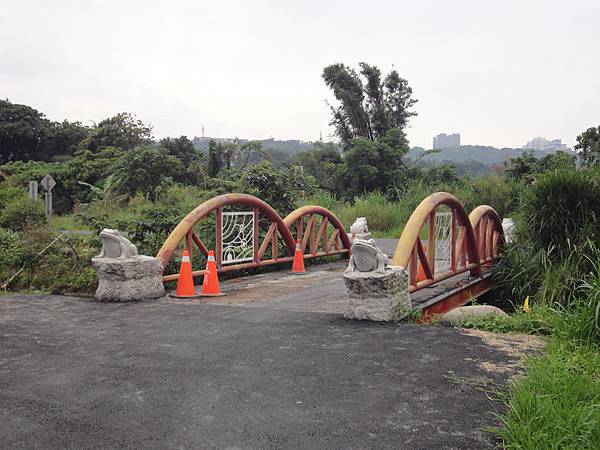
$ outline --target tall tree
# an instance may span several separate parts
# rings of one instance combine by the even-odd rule
[[[0,163],[18,160],[39,159],[37,158],[47,134],[48,121],[42,113],[28,106],[24,105],[14,104],[7,100],[0,100]]]
[[[152,140],[152,127],[145,124],[130,113],[123,112],[99,122],[92,132],[89,137],[82,142],[81,146],[92,151],[96,151],[102,148],[109,147],[116,147],[125,150],[130,150],[141,145],[150,143]]]
[[[211,139],[209,142],[208,158],[207,169],[207,173],[209,177],[216,177],[220,171],[223,165],[222,152],[221,146]]]
[[[577,136],[577,143],[574,148],[580,150],[581,156],[584,164],[591,166],[600,165],[600,125],[597,127],[591,127]]]
[[[185,135],[178,138],[165,138],[160,141],[160,145],[166,149],[169,154],[179,159],[186,166],[187,166],[200,159],[202,154],[196,149],[191,141]]]
[[[360,68],[360,73],[342,63],[337,63],[324,68],[322,76],[327,86],[332,90],[335,97],[339,102],[338,106],[330,106],[332,113],[331,125],[335,126],[336,132],[346,150],[350,146],[353,138],[361,137],[374,141],[386,135],[387,131],[393,128],[404,129],[408,122],[409,118],[417,114],[412,109],[417,100],[412,98],[412,90],[406,80],[400,77],[397,71],[393,70],[382,80],[380,69],[363,62],[359,64]]]
[[[7,100],[0,100],[0,164],[16,160],[37,160],[48,161],[58,155],[72,155],[81,141],[88,136],[90,129],[78,122],[53,122],[47,119],[44,114],[29,106],[11,103]]]

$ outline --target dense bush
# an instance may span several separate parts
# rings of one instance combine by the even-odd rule
[[[499,294],[510,299],[516,303],[522,302],[526,296],[530,296],[541,304],[552,305],[556,303],[568,305],[578,297],[578,287],[593,268],[594,258],[600,259],[600,230],[598,226],[598,218],[600,214],[600,190],[596,173],[592,171],[559,170],[545,174],[524,193],[523,206],[518,215],[518,223],[516,241],[505,248],[505,255],[499,267],[496,284]]]
[[[240,183],[242,192],[254,195],[261,199],[270,205],[283,217],[297,207],[297,203],[303,195],[313,195],[316,191],[316,183],[313,177],[305,175],[291,168],[286,171],[276,168],[268,161],[249,167],[240,176]]]
[[[24,195],[11,198],[6,204],[0,212],[0,227],[9,228],[17,231],[21,231],[29,227],[37,226],[41,224],[45,223],[46,219],[42,202],[33,200]]]
[[[524,213],[531,238],[538,247],[545,249],[556,247],[557,257],[562,257],[569,253],[574,245],[582,244],[588,239],[596,243],[600,243],[600,176],[600,170],[558,170],[541,176],[529,191],[525,198]]]

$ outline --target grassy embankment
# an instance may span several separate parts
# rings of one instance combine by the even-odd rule
[[[504,397],[505,409],[500,418],[502,426],[494,430],[503,440],[506,449],[600,449],[600,228],[597,223],[600,216],[600,174],[598,170],[552,172],[542,177],[524,193],[518,216],[517,242],[507,248],[497,279],[497,295],[514,301],[519,311],[509,319],[491,317],[466,321],[462,325],[497,332],[517,331],[545,335],[548,342],[544,354],[530,357],[526,363],[524,376],[511,381],[508,391]],[[530,306],[526,312],[520,311],[525,297],[530,297]]]

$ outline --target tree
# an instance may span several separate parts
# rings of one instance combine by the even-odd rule
[[[207,169],[207,173],[209,177],[216,177],[220,171],[223,166],[222,151],[221,146],[211,139],[209,142],[208,158]]]
[[[141,193],[146,197],[154,201],[158,194],[158,189],[167,179],[172,178],[183,171],[182,163],[176,158],[168,154],[165,149],[154,145],[147,145],[133,150],[126,153],[114,163],[112,172],[113,174],[112,183],[114,191],[120,194],[125,194],[132,196],[136,193]]]
[[[396,128],[392,128],[381,138],[374,142],[364,138],[355,138],[350,148],[345,152],[342,165],[338,171],[337,178],[342,180],[344,193],[348,197],[367,192],[378,191],[395,196],[394,192],[401,188],[405,183],[407,176],[407,169],[402,159],[409,149],[407,140],[403,132]]]
[[[257,141],[249,141],[240,146],[237,150],[234,157],[239,166],[240,170],[244,170],[253,155],[256,158],[262,157],[266,158],[266,153],[263,148],[261,142]]]
[[[316,179],[319,186],[333,193],[339,193],[336,176],[336,172],[342,164],[342,159],[338,150],[334,144],[328,143],[316,142],[310,150],[304,151],[297,154],[294,160],[294,164],[303,168],[304,173],[310,174]]]
[[[504,163],[505,167],[505,174],[510,177],[518,181],[525,181],[529,182],[533,181],[533,174],[540,172],[540,164],[538,159],[533,154],[533,152],[523,152],[522,155],[515,158],[511,158]]]
[[[79,144],[90,135],[91,128],[82,124],[81,122],[69,122],[65,120],[62,122],[52,122],[48,130],[44,145],[43,153],[45,153],[45,160],[50,160],[52,157],[60,155],[73,155],[78,149]]]
[[[288,170],[276,168],[268,161],[262,161],[261,163],[250,166],[240,174],[239,179],[243,191],[256,196],[266,202],[270,205],[283,216],[296,208],[296,200],[303,194],[310,195],[315,192],[316,182],[311,176],[304,175],[300,171],[296,171],[292,168]]]
[[[579,150],[584,164],[591,166],[600,165],[600,125],[595,128],[593,127],[589,128],[578,136],[576,137],[577,143],[575,149]]]
[[[575,168],[575,164],[576,156],[569,155],[568,153],[561,151],[556,151],[545,156],[541,159],[539,163],[540,167],[540,171],[544,172],[552,170],[561,169]]]
[[[116,147],[125,150],[130,150],[141,145],[150,143],[152,140],[152,127],[144,124],[141,120],[136,119],[134,115],[129,113],[123,112],[99,122],[93,130],[88,138],[81,143],[82,147],[94,151],[107,147]]]
[[[187,166],[202,158],[202,154],[196,149],[191,141],[185,135],[178,138],[165,138],[160,141],[160,145],[165,148],[170,155],[177,158],[186,166]]]
[[[72,155],[81,141],[88,136],[90,129],[78,122],[53,122],[45,118],[44,114],[26,105],[14,104],[7,100],[0,100],[0,164],[20,160],[25,161],[29,160],[48,161],[59,155]]]
[[[330,106],[332,113],[332,120],[330,124],[334,126],[344,148],[349,148],[353,138],[361,137],[374,141],[385,136],[388,131],[393,128],[403,130],[406,126],[410,117],[415,116],[416,112],[410,110],[418,100],[412,98],[412,90],[405,79],[401,78],[394,69],[382,81],[380,70],[375,66],[371,66],[366,63],[360,63],[360,75],[353,69],[340,63],[325,67],[322,77],[328,87],[332,90],[335,97],[340,103],[337,107]],[[365,84],[360,76],[365,79]]]

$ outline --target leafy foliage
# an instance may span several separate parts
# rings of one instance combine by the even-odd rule
[[[0,165],[12,161],[28,160],[32,159],[48,161],[58,155],[70,155],[76,150],[77,144],[89,134],[90,130],[78,122],[51,122],[41,113],[35,109],[25,105],[14,104],[6,100],[0,100],[0,160]]]
[[[167,153],[163,148],[151,145],[138,148],[123,155],[116,161],[112,168],[113,174],[115,178],[114,187],[114,191],[119,194],[125,194],[131,196],[139,193],[151,199],[155,199],[158,195],[158,191],[169,177],[172,178],[183,172],[183,167],[181,161]]]
[[[88,137],[81,143],[82,148],[88,149],[94,152],[107,147],[116,147],[125,150],[130,150],[138,146],[151,142],[152,134],[152,128],[145,124],[130,113],[123,112],[99,122]]]
[[[577,143],[574,148],[581,151],[581,155],[584,163],[589,166],[593,166],[600,165],[600,124],[597,128],[591,127],[584,131],[581,135],[577,136]]]
[[[38,226],[46,222],[46,219],[42,202],[33,200],[23,195],[11,199],[4,207],[0,212],[0,227],[7,228],[17,231],[22,231],[29,227],[33,227]]]
[[[354,138],[363,138],[373,141],[383,137],[393,128],[403,130],[406,126],[410,117],[417,114],[410,109],[418,101],[412,98],[412,90],[405,79],[401,78],[394,69],[382,81],[380,69],[363,62],[359,64],[361,69],[359,75],[355,70],[340,63],[334,64],[324,68],[322,77],[327,87],[331,89],[335,97],[341,103],[336,107],[331,106],[332,118],[331,124],[335,127],[336,133],[345,148],[349,147]],[[360,74],[364,77],[365,83],[361,80]]]
[[[262,163],[250,167],[241,174],[240,181],[242,190],[247,193],[257,196],[273,207],[280,215],[285,216],[295,208],[296,200],[301,194],[310,195],[316,191],[316,183],[313,177],[303,175],[302,173],[292,169],[285,172],[276,168],[268,161],[263,161]]]

